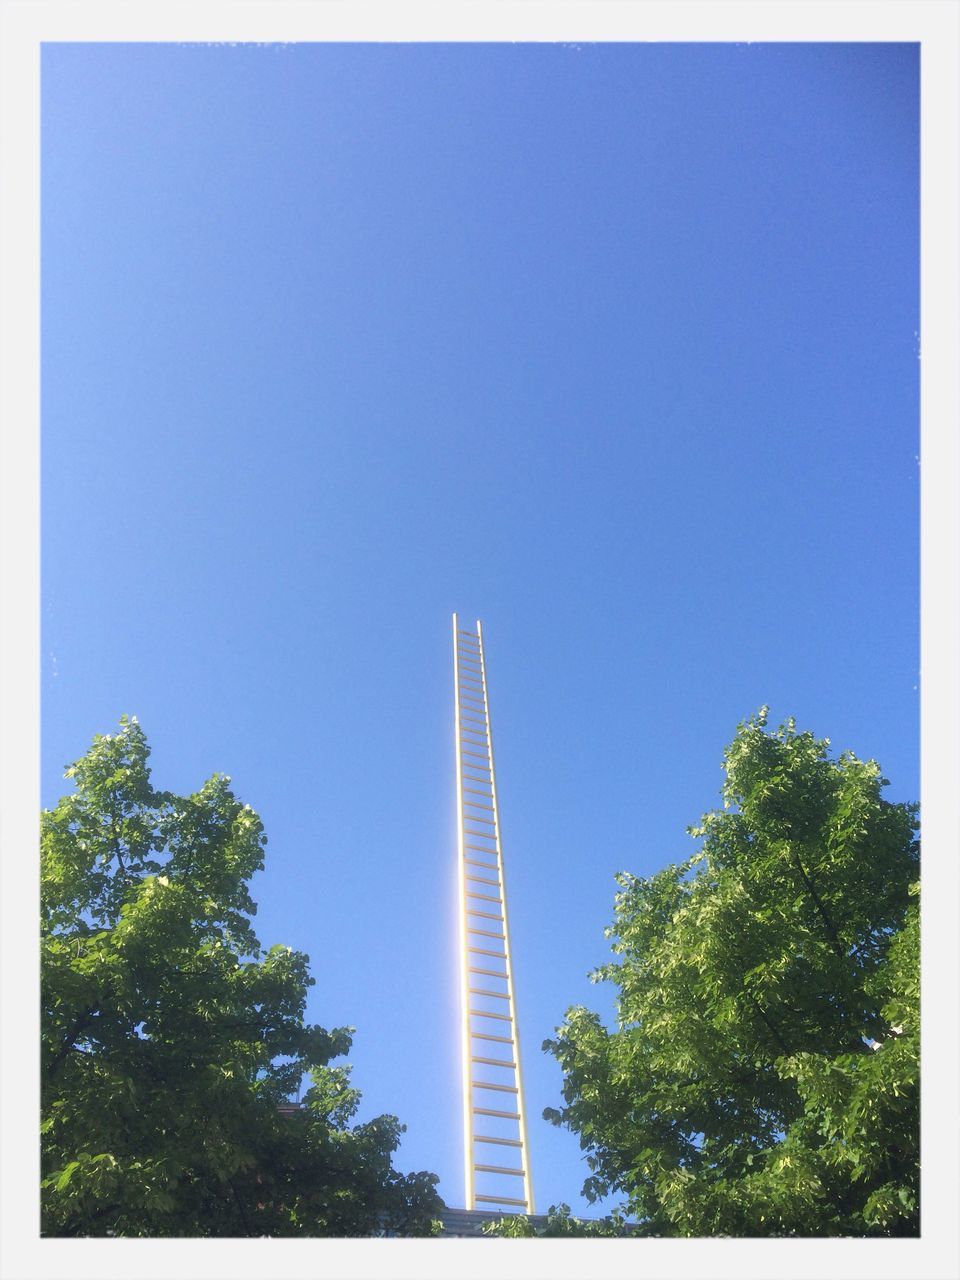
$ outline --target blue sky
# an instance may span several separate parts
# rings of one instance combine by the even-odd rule
[[[266,869],[254,882],[260,940],[303,948],[312,958],[311,1018],[358,1028],[351,1059],[367,1116],[390,1110],[409,1125],[398,1165],[437,1171],[448,1203],[462,1204],[452,681],[449,614],[483,619],[538,1208],[563,1200],[583,1210],[578,1141],[535,1118],[559,1099],[560,1073],[539,1048],[572,1002],[611,1007],[585,974],[606,958],[616,870],[649,873],[691,851],[684,829],[718,801],[722,746],[760,704],[882,764],[895,800],[918,797],[918,61],[916,45],[212,45],[46,45],[43,57],[43,800],[50,805],[65,788],[61,770],[125,712],[138,715],[152,742],[156,784],[189,791],[218,769],[262,815],[270,838]]]

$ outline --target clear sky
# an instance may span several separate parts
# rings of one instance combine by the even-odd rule
[[[47,45],[43,58],[43,798],[50,805],[66,787],[61,770],[125,712],[138,715],[152,743],[156,785],[190,792],[217,770],[261,813],[269,836],[266,870],[253,881],[261,941],[303,948],[312,958],[311,1019],[358,1028],[351,1060],[366,1116],[391,1111],[408,1125],[398,1167],[437,1171],[447,1203],[462,1205],[451,613],[483,620],[538,1209],[563,1200],[585,1213],[578,1141],[537,1118],[559,1100],[560,1070],[540,1049],[572,1002],[610,1010],[610,995],[585,977],[606,958],[616,870],[647,874],[693,850],[684,829],[718,801],[722,746],[760,705],[883,765],[893,800],[918,797],[918,59],[916,45],[90,45]]]

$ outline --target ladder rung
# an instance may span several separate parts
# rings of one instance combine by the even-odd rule
[[[468,947],[468,952],[475,954],[490,956],[489,957],[506,959],[505,954],[488,949],[476,947]]]
[[[502,904],[502,898],[485,894],[466,887],[465,892],[468,897],[496,904]]]
[[[466,909],[468,914],[483,918],[502,922],[502,915],[482,911],[474,908],[467,904]]]
[[[477,753],[466,750],[461,751],[461,756],[469,756],[481,759],[489,759],[487,753]],[[476,767],[475,765],[470,767]]]
[[[504,993],[491,991],[484,989],[479,989],[470,987],[468,990],[470,994],[478,994],[483,996],[508,1000],[510,999],[509,995]]]
[[[489,1033],[471,1032],[471,1036],[476,1039],[506,1044],[514,1044],[513,1038],[494,1035]]]
[[[470,1014],[501,1021],[512,1022],[512,1018],[508,1015],[493,1012],[484,1010],[473,1009],[469,1009],[468,1012]]]
[[[524,1177],[526,1172],[522,1169],[518,1169],[499,1166],[495,1166],[477,1163],[473,1166],[475,1171],[503,1174]]]
[[[464,862],[469,865],[496,871],[498,868],[496,863],[491,864],[464,857]]]
[[[505,940],[505,935],[467,925],[467,932],[480,936],[486,937],[498,940]]]
[[[480,795],[488,799],[492,799],[492,788],[489,790],[483,790],[475,788],[465,787],[462,789],[467,793]]]
[[[478,633],[458,628],[458,634],[469,637],[474,640],[478,642]]]
[[[486,805],[476,801],[468,801],[464,800],[464,805],[473,808],[478,808],[491,813],[495,812],[493,805]],[[466,814],[467,817],[475,817],[475,815]]]
[[[486,713],[486,706],[483,699],[469,692],[460,691],[460,700],[476,705],[469,708]]]
[[[482,1081],[472,1080],[471,1083],[472,1087],[481,1088],[498,1092],[504,1092],[518,1094],[518,1086],[513,1086],[496,1084]]]
[[[473,1140],[498,1145],[505,1145],[518,1148],[521,1148],[523,1144],[520,1140],[495,1137],[487,1135],[473,1134]]]
[[[482,668],[477,658],[469,656],[465,653],[462,653],[458,655],[462,664],[475,668],[478,674],[482,674]]]
[[[494,819],[484,819],[472,814],[465,813],[463,816],[465,821],[470,821],[476,823],[493,827],[497,825]],[[483,834],[481,833],[473,832],[472,834]]]
[[[469,972],[471,973],[497,977],[499,979],[508,980],[508,976],[506,973],[502,973],[484,968],[473,966],[469,966]]]
[[[472,1108],[474,1114],[485,1115],[494,1117],[519,1120],[521,1118],[518,1112],[509,1112],[498,1110],[479,1107]]]
[[[492,1065],[500,1066],[511,1069],[516,1067],[516,1062],[511,1060],[504,1060],[494,1059],[483,1056],[471,1056],[471,1062]]]
[[[495,886],[499,886],[499,880],[481,877],[468,873],[464,876],[468,880],[475,883],[480,883]]]
[[[474,851],[481,851],[488,855],[495,855],[496,851],[482,846],[475,846],[465,842],[464,849],[470,849]],[[476,834],[482,834],[481,832]],[[488,836],[483,838],[489,838]]]
[[[521,1206],[526,1207],[528,1202],[524,1199],[518,1199],[500,1196],[475,1195],[475,1200],[487,1203],[506,1204]]]

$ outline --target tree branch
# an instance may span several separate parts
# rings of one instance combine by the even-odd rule
[[[120,846],[119,837],[116,832],[115,827],[111,827],[111,832],[113,843],[114,852],[119,864],[120,869],[125,876],[129,874],[124,862]]]
[[[118,1202],[107,1205],[93,1211],[74,1221],[71,1225],[65,1227],[59,1232],[49,1233],[53,1237],[74,1237],[91,1234],[84,1229],[92,1223],[121,1208],[121,1204]]]
[[[796,865],[804,882],[812,897],[817,911],[821,918],[829,936],[833,950],[842,959],[845,954],[842,944],[835,928],[810,877],[807,873],[794,846],[790,847]]]
[[[778,1043],[783,1050],[785,1054],[790,1054],[791,1051],[782,1036],[778,1028],[772,1021],[751,992],[747,991],[747,996]]]
[[[252,1236],[253,1232],[251,1231],[246,1212],[232,1179],[228,1179],[228,1183],[231,1189],[235,1201],[238,1207],[245,1230],[247,1236]]]
[[[45,1076],[48,1081],[57,1071],[71,1050],[75,1047],[76,1041],[81,1031],[92,1022],[93,1016],[97,1011],[96,1006],[88,1008],[78,1015],[70,1029],[65,1036],[60,1048],[51,1062],[46,1065]]]
[[[778,1028],[765,1011],[751,991],[744,985],[744,992],[778,1043],[786,1054],[790,1054],[791,1052]],[[737,952],[732,952],[744,974],[747,972],[747,965],[743,957]]]

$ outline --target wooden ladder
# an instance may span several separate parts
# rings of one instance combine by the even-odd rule
[[[454,613],[453,630],[458,817],[458,856],[462,989],[462,1033],[465,1182],[465,1208],[472,1210],[484,1204],[531,1214],[535,1213],[530,1167],[514,987],[487,682],[481,622],[477,621],[475,631],[461,628]],[[511,1163],[489,1163],[498,1158]]]

